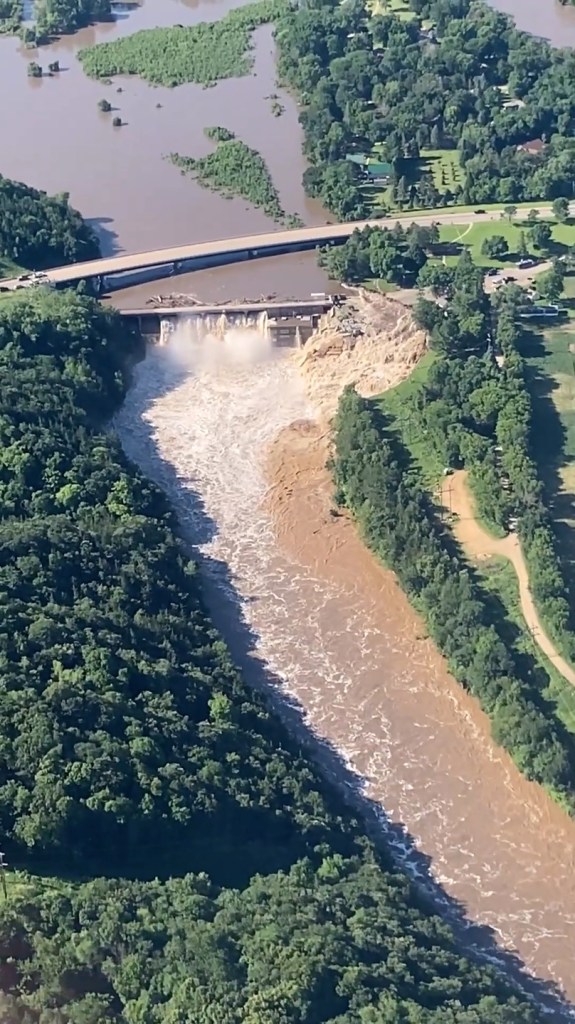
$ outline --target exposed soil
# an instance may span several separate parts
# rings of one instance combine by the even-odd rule
[[[322,418],[329,419],[336,412],[339,395],[346,385],[354,384],[360,393],[366,397],[377,394],[401,382],[421,357],[426,347],[426,335],[415,326],[411,312],[392,299],[359,289],[351,301],[322,318],[318,329],[294,357],[314,407]]]
[[[537,612],[529,585],[529,575],[519,540],[517,535],[511,533],[501,539],[491,536],[476,519],[471,498],[467,484],[467,474],[463,471],[458,471],[445,479],[442,489],[442,503],[455,517],[453,528],[456,536],[465,551],[471,558],[480,560],[496,556],[504,557],[512,563],[518,578],[522,613],[533,638],[545,655],[549,658],[560,673],[570,684],[575,686],[575,671],[561,655],[545,631]]]

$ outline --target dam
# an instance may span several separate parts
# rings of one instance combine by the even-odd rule
[[[231,330],[241,328],[252,328],[261,334],[267,335],[276,347],[297,347],[306,342],[324,315],[332,313],[345,302],[345,296],[321,294],[306,300],[289,300],[250,302],[235,302],[209,305],[198,303],[187,305],[165,305],[121,311],[122,318],[135,324],[139,332],[146,340],[165,345],[178,325],[186,321],[192,333],[200,338],[210,336],[223,337]]]

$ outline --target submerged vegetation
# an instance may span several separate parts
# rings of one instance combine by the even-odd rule
[[[13,34],[17,33],[20,25],[22,14],[22,5],[21,0],[0,0],[0,35],[5,34]]]
[[[0,308],[0,462],[0,659],[3,683],[0,705],[0,821],[10,867],[6,899],[0,903],[0,942],[11,967],[4,975],[0,1011],[15,1024],[41,1019],[46,1024],[172,1024],[191,1020],[221,1024],[365,1024],[369,1019],[444,1024],[537,1024],[537,1011],[513,993],[491,966],[466,960],[452,933],[384,854],[375,849],[352,814],[233,666],[204,609],[200,577],[175,534],[177,525],[162,493],[133,468],[104,424],[126,395],[129,367],[142,351],[117,314],[86,297],[40,289],[10,297]]]
[[[34,7],[35,32],[39,42],[48,40],[55,35],[74,32],[97,21],[109,20],[111,16],[111,7],[110,0],[35,0]]]
[[[253,66],[250,51],[252,33],[258,26],[276,20],[285,10],[285,0],[261,0],[228,12],[220,21],[199,24],[189,27],[176,27],[148,29],[80,51],[78,55],[87,74],[94,77],[105,78],[119,74],[136,74],[152,84],[173,87],[187,83],[197,83],[207,86],[222,79],[247,75]]]
[[[268,168],[261,154],[233,136],[226,128],[214,127],[206,129],[206,135],[213,140],[219,140],[216,149],[205,157],[195,159],[175,153],[170,154],[168,159],[184,173],[195,176],[201,185],[223,195],[227,198],[241,197],[261,209],[271,218],[279,223],[289,226],[297,226],[300,222],[298,217],[285,214]]]

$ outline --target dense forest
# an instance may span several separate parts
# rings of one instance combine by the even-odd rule
[[[42,269],[63,264],[95,258],[100,255],[99,245],[95,235],[76,210],[69,206],[67,193],[51,197],[44,193],[21,183],[0,176],[0,258],[4,257],[24,267]]]
[[[4,964],[0,1012],[14,1024],[325,1024],[536,1024],[537,1012],[512,994],[492,968],[463,958],[453,935],[364,831],[261,699],[245,686],[205,613],[197,570],[178,540],[174,518],[162,494],[130,465],[105,424],[125,395],[130,367],[142,351],[115,314],[86,297],[38,289],[6,299],[0,306],[0,662],[0,819],[4,850],[8,857],[7,898],[0,904],[0,940]],[[548,747],[539,754],[540,771],[552,753]]]
[[[575,195],[575,99],[570,84],[575,73],[575,55],[572,50],[560,50],[515,28],[512,20],[478,0],[409,0],[412,18],[392,12],[370,14],[362,0],[310,0],[290,10],[277,25],[280,76],[300,97],[303,107],[300,118],[305,132],[305,152],[311,164],[303,179],[309,195],[318,196],[339,218],[356,219],[372,211],[373,190],[367,187],[360,168],[345,157],[377,150],[378,156],[393,164],[389,190],[376,190],[377,209],[431,207],[448,203],[518,202]],[[460,181],[442,186],[430,172],[423,158],[427,152],[445,154],[463,169]],[[532,150],[522,148],[524,143],[536,143]]]

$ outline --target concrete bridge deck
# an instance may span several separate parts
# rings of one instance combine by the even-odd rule
[[[393,228],[395,224],[428,226],[434,223],[466,225],[501,220],[501,210],[472,213],[454,209],[453,212],[435,213],[413,213],[386,218],[299,228],[184,245],[138,253],[107,257],[47,270],[46,277],[55,285],[72,284],[81,280],[96,280],[137,271],[157,271],[157,277],[183,272],[187,269],[185,265],[202,262],[213,265],[234,261],[315,249],[321,245],[343,243],[356,229],[361,230],[368,226]],[[533,205],[543,217],[552,215],[552,208],[548,205]],[[8,278],[0,281],[3,288],[15,288],[18,284],[18,278]],[[575,214],[575,203],[571,203],[570,212]]]
[[[185,263],[208,261],[213,265],[232,261],[313,249],[331,243],[342,243],[357,229],[361,230],[367,226],[392,228],[396,223],[425,225],[438,224],[469,224],[500,220],[501,214],[499,210],[482,213],[472,213],[454,210],[448,213],[416,213],[379,219],[277,231],[185,245],[137,253],[109,257],[55,268],[46,272],[47,279],[56,285],[72,284],[81,280],[99,279],[144,270],[158,270],[157,277],[185,271]],[[541,216],[550,216],[552,212],[550,205],[535,206]],[[15,277],[0,282],[4,288],[15,288],[19,283]],[[167,270],[166,274],[159,274],[160,270]]]

